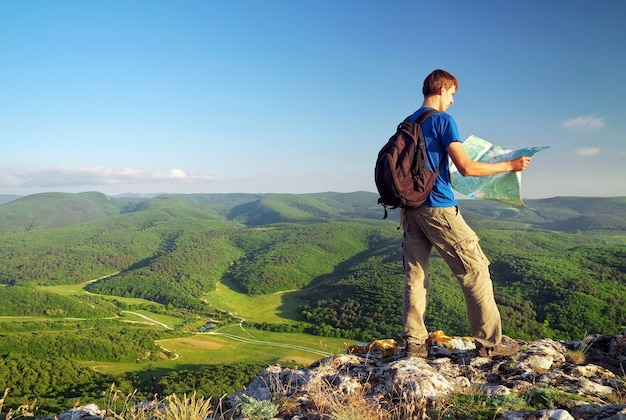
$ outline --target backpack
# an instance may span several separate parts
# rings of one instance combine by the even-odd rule
[[[378,203],[384,207],[384,219],[388,217],[387,207],[394,209],[400,207],[420,207],[428,197],[439,172],[439,167],[433,172],[429,169],[426,157],[426,149],[422,133],[421,126],[425,120],[438,111],[434,110],[428,110],[420,115],[414,123],[406,120],[399,124],[396,132],[382,148],[379,152],[375,167],[375,183],[380,196]]]

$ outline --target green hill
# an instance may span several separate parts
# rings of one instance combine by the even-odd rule
[[[65,296],[54,293],[36,289],[32,287],[20,285],[12,287],[0,286],[0,316],[18,316],[39,317],[43,316],[58,317],[86,318],[107,317],[114,316],[117,310],[114,305],[96,296]]]
[[[488,227],[494,222],[517,223],[517,226],[526,226],[534,228],[574,232],[578,230],[590,230],[605,229],[613,231],[626,231],[626,220],[623,216],[626,212],[626,198],[620,197],[604,197],[600,198],[582,197],[557,197],[548,199],[526,200],[527,208],[504,205],[499,203],[479,200],[462,200],[461,205],[462,211],[468,222],[478,223],[482,226]]]
[[[309,196],[303,195],[292,195],[267,195],[255,201],[247,203],[234,207],[228,215],[229,219],[239,221],[249,226],[270,225],[268,224],[296,222],[303,223],[327,220],[337,220],[339,216],[334,209],[315,199]]]
[[[104,218],[118,214],[124,202],[96,192],[87,192],[78,194],[60,193],[44,193],[25,196],[0,206],[0,233],[27,231],[50,228],[57,228]]]
[[[92,293],[140,298],[186,310],[201,311],[207,310],[205,294],[222,282],[233,284],[241,294],[260,295],[299,289],[302,316],[291,321],[309,323],[311,332],[360,339],[399,335],[402,274],[397,212],[384,221],[374,193],[359,192],[350,194],[330,193],[310,194],[215,194],[165,195],[145,199],[117,200],[98,193],[32,195],[0,206],[0,282],[7,285],[34,284],[76,284],[108,276],[87,286]],[[626,283],[623,263],[624,259],[626,198],[577,198],[569,197],[527,201],[529,208],[520,208],[487,201],[465,200],[461,204],[466,219],[476,229],[491,263],[495,288],[509,332],[525,337],[572,337],[591,325],[610,333],[626,324],[626,316],[620,307],[626,307]],[[454,333],[467,333],[461,294],[442,260],[434,257],[431,272],[434,288],[427,322]],[[583,313],[575,326],[569,313]]]
[[[233,208],[242,204],[249,203],[258,200],[264,196],[264,194],[231,193],[233,194],[164,194],[159,197],[164,197],[175,198],[197,206],[209,208],[216,213],[226,217],[231,212]]]

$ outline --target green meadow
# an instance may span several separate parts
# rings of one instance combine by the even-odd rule
[[[301,364],[309,364],[327,355],[345,352],[347,346],[355,342],[341,338],[322,337],[301,333],[283,333],[259,330],[240,323],[246,319],[269,323],[294,323],[293,318],[285,318],[280,315],[286,312],[285,307],[291,308],[288,312],[294,318],[298,304],[296,292],[275,293],[270,295],[249,296],[235,290],[230,282],[226,284],[218,284],[215,290],[207,293],[204,298],[210,301],[212,306],[217,309],[231,313],[233,323],[219,326],[213,330],[205,332],[197,332],[197,328],[208,320],[197,315],[178,317],[141,309],[130,311],[121,311],[121,316],[110,319],[111,322],[143,324],[165,330],[166,326],[177,332],[178,337],[156,340],[157,345],[164,349],[166,356],[148,363],[152,369],[173,370],[180,366],[187,368],[209,364],[224,365],[239,363],[260,362],[270,364],[291,361]],[[128,372],[144,370],[148,364],[135,362],[106,363],[100,362],[82,362],[100,372],[116,375]],[[67,296],[88,295],[83,285],[61,285],[57,286],[37,286],[41,290]],[[102,296],[106,299],[111,299],[122,302],[127,305],[139,306],[153,303],[143,299]],[[0,322],[50,320],[44,317],[1,317]],[[189,323],[193,327],[184,327]],[[196,330],[190,334],[189,329]]]

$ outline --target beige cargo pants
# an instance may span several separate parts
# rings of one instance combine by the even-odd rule
[[[464,220],[457,207],[439,208],[423,206],[415,209],[401,210],[401,223],[404,231],[402,245],[405,276],[403,310],[403,335],[406,342],[424,343],[429,336],[424,321],[430,284],[428,272],[431,251],[434,246],[447,263],[460,284],[464,296],[469,322],[473,337],[486,347],[492,347],[500,342],[502,335],[500,314],[494,298],[493,287],[489,272],[489,263],[479,244],[479,238]]]

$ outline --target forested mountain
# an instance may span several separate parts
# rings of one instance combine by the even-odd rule
[[[260,368],[261,360],[250,355],[245,364],[238,364],[241,355],[234,354],[222,363],[211,362],[199,346],[200,363],[177,365],[177,356],[157,344],[162,340],[193,340],[206,323],[242,327],[257,334],[308,333],[322,336],[313,340],[361,341],[400,337],[403,275],[397,210],[385,220],[375,194],[366,192],[302,194],[169,194],[152,197],[111,197],[95,192],[75,194],[50,193],[7,199],[0,207],[0,378],[11,393],[4,403],[14,407],[36,399],[48,411],[73,405],[78,397],[100,392],[113,382],[129,392],[138,388],[147,394],[198,391],[217,397],[245,386]],[[489,260],[497,299],[502,313],[505,333],[520,339],[558,338],[579,340],[589,333],[614,334],[626,328],[626,198],[559,198],[527,201],[528,209],[484,201],[462,200],[463,215],[477,231]],[[432,288],[426,322],[429,328],[455,335],[469,334],[462,293],[442,259],[435,254],[430,269]],[[229,289],[230,310],[245,301],[274,302],[278,315],[266,319],[240,318],[221,309],[217,289]],[[142,311],[152,317],[163,316],[176,323],[175,329],[143,322]],[[98,371],[101,364],[125,374],[113,376]],[[163,362],[170,368],[154,372],[150,366]],[[271,348],[265,361],[279,362]],[[309,339],[311,335],[299,334],[296,340]],[[219,348],[220,341],[209,342]]]
[[[0,233],[19,232],[45,228],[53,228],[76,225],[82,223],[111,216],[119,213],[124,202],[114,200],[101,193],[89,192],[76,194],[62,193],[43,193],[22,197],[0,206]]]
[[[91,292],[126,297],[139,297],[177,308],[198,311],[206,310],[205,292],[224,279],[234,282],[243,294],[262,294],[297,289],[302,302],[300,322],[311,332],[363,340],[399,336],[402,283],[400,240],[397,211],[382,221],[382,208],[376,204],[377,195],[368,192],[301,194],[169,194],[145,199],[112,197],[92,192],[76,194],[48,193],[28,196],[0,205],[0,283],[17,289],[21,285],[77,284],[108,276],[85,287]],[[461,204],[465,218],[478,231],[490,262],[497,296],[508,333],[524,338],[578,338],[587,331],[611,334],[626,326],[626,198],[562,197],[527,201],[528,209],[486,201],[464,200]],[[468,332],[462,296],[443,261],[435,255],[431,269],[433,287],[427,322],[456,335]],[[26,315],[71,305],[76,312],[80,302],[20,306],[7,299],[2,312]],[[31,299],[51,301],[50,295],[31,295]]]

